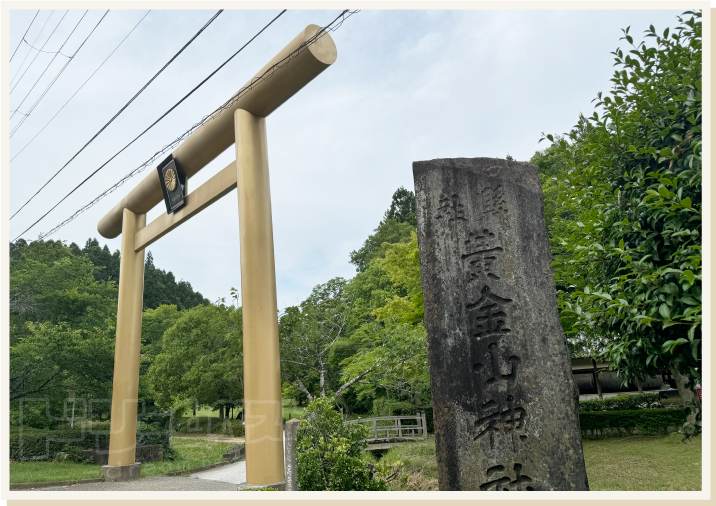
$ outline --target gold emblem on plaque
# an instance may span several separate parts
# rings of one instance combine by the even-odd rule
[[[165,172],[164,179],[165,185],[168,191],[174,191],[177,186],[177,178],[175,173],[173,169],[169,169]]]

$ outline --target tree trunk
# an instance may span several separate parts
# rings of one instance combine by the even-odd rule
[[[223,421],[224,417],[224,407],[225,406],[221,405],[219,407],[219,419]]]
[[[322,365],[320,373],[320,396],[321,398],[325,397],[325,375],[326,371],[322,364],[320,365]]]
[[[686,375],[681,374],[676,367],[671,367],[670,370],[675,379],[678,391],[681,398],[685,403],[696,400],[698,403],[698,398],[695,393],[695,392],[688,388],[687,384],[690,378]]]
[[[194,404],[193,409],[193,416],[196,417],[196,404]]]
[[[643,385],[639,379],[639,378],[635,376],[635,381],[638,388],[639,393],[643,393]]]

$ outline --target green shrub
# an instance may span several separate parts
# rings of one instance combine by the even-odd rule
[[[104,422],[84,422],[75,424],[74,428],[64,425],[52,430],[25,428],[21,432],[19,427],[12,427],[10,435],[10,460],[44,460],[53,459],[57,453],[62,452],[68,453],[72,456],[75,452],[90,449],[105,449],[109,447],[110,429],[110,421]],[[163,444],[166,450],[168,446],[168,439],[163,431],[155,431],[150,425],[138,421],[137,428],[137,444]],[[79,460],[73,459],[73,461],[82,461],[80,456]]]
[[[235,437],[243,437],[245,433],[242,420],[226,419],[222,420],[214,417],[189,417],[181,419],[177,425],[176,432],[182,434],[216,434],[227,435]]]
[[[596,399],[580,401],[579,406],[579,412],[608,411],[615,410],[624,411],[628,410],[651,409],[662,408],[663,406],[660,401],[658,393],[641,393],[643,394],[623,395],[619,395],[614,397],[606,398],[602,400]]]
[[[583,436],[625,435],[633,433],[635,429],[645,435],[652,435],[666,432],[669,427],[677,428],[682,426],[686,420],[688,409],[641,409],[639,410],[617,411],[604,411],[584,412],[580,413],[580,427]]]
[[[388,400],[384,398],[378,398],[373,401],[373,412],[374,416],[413,416],[416,414],[417,408],[411,403],[403,401],[398,401]]]
[[[346,491],[369,490],[387,490],[386,481],[379,475],[373,472],[361,458],[361,454],[367,444],[364,440],[368,434],[367,429],[359,424],[344,425],[344,420],[334,407],[334,400],[330,398],[318,398],[311,402],[306,409],[297,432],[297,480],[301,491],[341,490]]]

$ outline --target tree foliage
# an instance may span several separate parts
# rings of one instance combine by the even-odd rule
[[[629,50],[614,50],[616,70],[612,78],[613,88],[610,94],[598,93],[595,112],[589,117],[582,116],[573,130],[560,139],[548,134],[554,153],[568,161],[570,190],[559,203],[565,210],[561,244],[572,258],[558,270],[567,289],[560,292],[561,314],[565,328],[574,336],[574,342],[593,355],[605,355],[626,380],[634,376],[642,378],[673,368],[692,378],[700,379],[701,361],[702,276],[701,257],[702,83],[701,12],[688,12],[679,18],[678,28],[660,33],[652,26],[644,33],[654,44],[634,44],[628,28],[623,31]]]
[[[222,303],[218,305],[198,306],[183,312],[173,325],[164,332],[161,344],[161,352],[154,359],[147,373],[147,380],[159,403],[166,407],[174,406],[190,399],[197,399],[200,405],[231,404],[240,403],[243,396],[243,341],[241,308]]]
[[[368,435],[368,429],[359,424],[346,425],[341,414],[335,410],[334,398],[322,397],[311,402],[306,409],[297,432],[297,479],[300,491],[319,491],[323,490],[344,491],[369,490],[387,490],[387,484],[381,476],[372,475],[368,466],[360,457],[367,444],[364,440]]]
[[[358,272],[361,273],[367,270],[372,260],[382,257],[385,253],[384,244],[404,242],[410,239],[410,234],[416,227],[415,200],[414,193],[401,187],[393,194],[391,204],[374,233],[367,238],[364,244],[359,250],[351,252],[350,260],[356,267]]]

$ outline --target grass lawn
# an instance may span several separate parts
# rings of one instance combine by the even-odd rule
[[[683,444],[681,434],[675,433],[667,436],[610,438],[583,441],[585,460],[590,490],[635,491],[658,491],[667,490],[676,491],[701,490],[701,435]],[[405,470],[408,474],[408,481],[403,485],[396,484],[394,490],[438,490],[437,465],[435,458],[435,443],[433,438],[427,440],[394,447],[383,457],[390,463],[400,459],[405,465]]]
[[[173,471],[200,467],[223,461],[222,456],[225,451],[237,443],[227,442],[215,442],[196,439],[173,439],[173,445],[179,454],[177,460],[145,463],[141,467],[141,476],[146,477]],[[41,482],[100,478],[100,466],[98,465],[58,462],[34,462],[10,462],[10,483]]]
[[[702,436],[697,437],[683,444],[681,434],[674,433],[667,436],[646,437],[611,438],[600,440],[584,440],[583,445],[590,490],[611,490],[686,491],[701,490],[702,486],[701,480]]]

